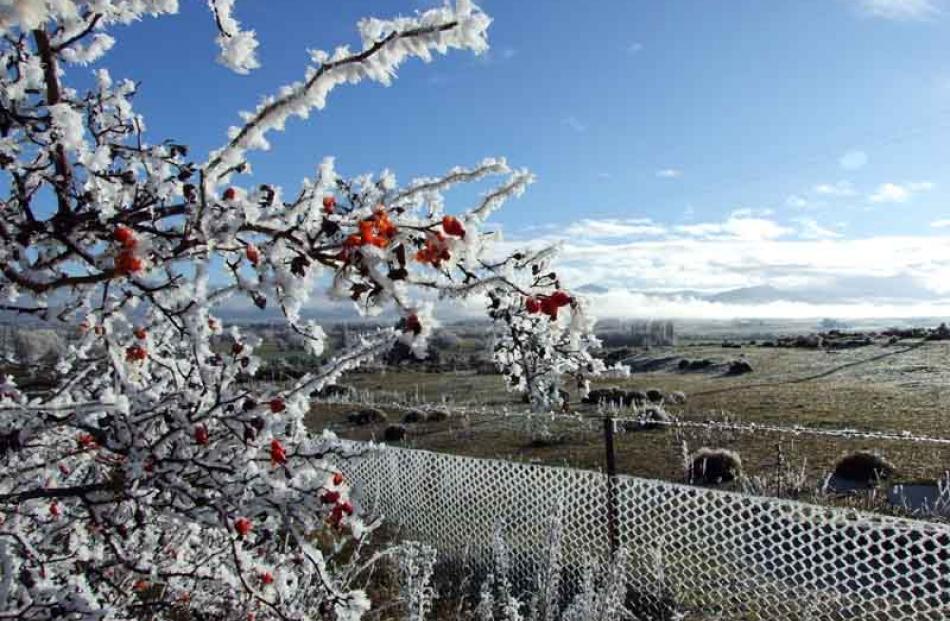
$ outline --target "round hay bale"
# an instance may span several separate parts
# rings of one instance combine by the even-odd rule
[[[667,401],[672,404],[677,405],[681,405],[687,403],[687,396],[685,392],[681,391],[675,391],[667,394]]]
[[[623,391],[615,387],[609,387],[605,388],[600,388],[589,391],[588,395],[583,400],[584,403],[591,404],[619,404],[618,401],[622,403],[623,397],[621,396],[618,400],[617,395],[618,392],[622,393]]]
[[[403,423],[410,424],[419,423],[423,423],[428,421],[428,414],[421,410],[411,410],[405,414],[403,418]]]
[[[678,364],[678,369],[682,371],[688,370],[690,367],[690,361],[686,359],[681,359]]]
[[[384,440],[387,442],[400,442],[406,438],[406,428],[402,425],[396,424],[387,426],[384,432]]]
[[[878,453],[867,450],[862,450],[845,455],[836,463],[833,475],[838,478],[857,483],[873,486],[878,482],[890,478],[897,470],[888,460]]]
[[[742,471],[741,459],[738,453],[725,449],[714,449],[703,446],[690,457],[689,483],[701,485],[718,485],[730,482],[736,479]]]
[[[446,420],[449,418],[449,414],[447,410],[436,409],[438,410],[433,410],[426,413],[427,417],[427,422],[441,422]]]
[[[742,375],[753,372],[753,368],[748,361],[739,359],[730,362],[727,372],[727,375],[733,376]]]
[[[656,406],[650,406],[643,411],[641,417],[641,428],[647,430],[667,427],[662,423],[668,423],[673,421],[672,417],[664,410],[660,407]]]
[[[626,391],[624,400],[627,405],[642,406],[647,400],[647,394],[640,390]]]
[[[347,419],[351,424],[363,426],[368,425],[388,422],[388,418],[385,412],[377,408],[369,407],[348,414]]]
[[[699,360],[693,360],[689,362],[689,370],[702,370],[710,367],[713,365],[713,361],[710,359],[703,359]]]
[[[646,398],[652,403],[660,403],[664,400],[664,396],[663,392],[658,389],[648,389],[646,392]]]
[[[316,398],[322,398],[326,399],[331,398],[337,398],[344,399],[352,397],[356,391],[353,387],[347,385],[331,384],[311,393],[311,397]]]

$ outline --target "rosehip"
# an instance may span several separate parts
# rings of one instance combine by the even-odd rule
[[[245,254],[248,260],[255,266],[259,265],[260,259],[260,253],[258,249],[253,244],[249,244],[246,248]]]
[[[139,327],[134,330],[133,333],[136,338],[142,340],[146,339],[147,335],[147,331],[143,328]]]
[[[341,485],[344,481],[344,476],[341,474],[343,473],[335,472],[332,477],[332,483],[337,486]]]
[[[338,505],[343,513],[347,515],[352,515],[354,511],[352,504],[348,501],[345,501],[339,505]]]
[[[322,198],[323,211],[327,214],[333,214],[336,204],[336,198],[332,195],[327,195]]]
[[[286,452],[281,443],[276,438],[272,440],[270,447],[270,455],[273,464],[283,464],[287,462]]]
[[[269,572],[266,571],[262,572],[260,577],[263,584],[266,585],[272,584],[274,581],[273,575]]]
[[[49,504],[49,513],[54,517],[60,516],[61,512],[58,504],[55,500]]]
[[[115,267],[118,273],[125,275],[138,272],[142,270],[144,265],[142,259],[136,256],[127,248],[121,251],[118,255],[115,262]]]
[[[230,201],[235,199],[236,195],[236,191],[233,187],[229,187],[224,191],[223,195],[223,199]]]
[[[334,504],[339,500],[340,496],[339,492],[333,491],[329,491],[321,495],[320,499],[322,503],[329,504]]]
[[[536,298],[532,297],[528,297],[525,302],[525,307],[528,313],[533,314],[537,314],[541,309],[541,302]]]
[[[244,346],[241,342],[235,342],[232,346],[231,350],[233,355],[236,356],[240,355],[243,352]]]
[[[553,304],[554,304],[558,307],[566,306],[572,302],[572,297],[563,291],[558,290],[551,294],[550,298]]]
[[[404,325],[404,332],[411,332],[417,335],[421,333],[422,329],[422,325],[417,315],[413,313],[406,317]]]
[[[149,583],[143,579],[138,579],[133,585],[133,589],[137,591],[143,591],[149,589]]]
[[[207,429],[204,425],[197,425],[194,430],[194,438],[197,444],[202,445],[207,445],[209,441],[209,433]]]
[[[248,518],[244,517],[238,517],[234,523],[234,527],[239,536],[243,537],[249,534],[252,529],[252,523]]]
[[[464,227],[458,219],[452,216],[444,216],[442,222],[442,227],[446,234],[452,235],[457,237],[464,238],[466,233]]]
[[[285,410],[286,406],[282,397],[276,397],[271,399],[269,403],[270,410],[274,413],[279,413]]]
[[[137,362],[145,360],[147,357],[147,351],[142,347],[138,345],[134,345],[126,348],[126,357],[127,361],[132,362]]]
[[[132,249],[137,245],[137,240],[133,231],[126,226],[118,225],[114,231],[113,235],[115,240],[123,247],[127,249]]]

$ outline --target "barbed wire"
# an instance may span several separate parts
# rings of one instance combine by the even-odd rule
[[[801,436],[805,435],[854,439],[867,439],[941,445],[950,447],[950,438],[937,437],[914,434],[908,431],[894,432],[883,432],[845,428],[825,429],[798,425],[790,426],[724,421],[703,421],[659,420],[642,417],[609,417],[618,423],[629,422],[659,427],[678,428],[697,428],[739,432],[752,434],[758,432],[774,433]]]

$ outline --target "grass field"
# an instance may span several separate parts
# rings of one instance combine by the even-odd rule
[[[599,381],[600,386],[686,392],[687,403],[666,408],[682,421],[724,420],[828,428],[844,428],[950,437],[950,342],[903,341],[893,345],[878,344],[830,353],[820,350],[747,346],[739,350],[710,344],[651,349],[632,359],[634,372],[628,379]],[[451,416],[444,422],[411,424],[402,445],[476,456],[496,457],[596,469],[605,463],[601,428],[597,407],[580,404],[575,394],[571,401],[574,417],[524,418],[525,407],[516,394],[505,392],[501,376],[466,373],[434,373],[401,371],[347,376],[343,382],[361,390],[389,415],[390,422],[399,422],[411,402],[444,403]],[[623,473],[675,481],[683,478],[683,442],[690,451],[705,446],[729,448],[740,452],[746,474],[764,478],[764,492],[774,485],[780,459],[789,471],[804,468],[813,485],[824,478],[843,453],[859,449],[877,449],[897,466],[899,482],[938,478],[950,469],[950,448],[909,442],[830,438],[757,432],[752,434],[718,430],[658,429],[623,433],[618,436],[618,470]],[[380,440],[385,425],[355,427],[345,423],[345,414],[355,409],[353,405],[315,404],[309,421],[313,428],[330,427],[347,438]],[[742,355],[755,368],[752,373],[735,377],[724,374],[725,363]],[[711,359],[715,365],[707,371],[679,371],[677,364],[682,359]]]

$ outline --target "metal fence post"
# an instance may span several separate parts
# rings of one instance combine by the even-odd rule
[[[618,517],[618,506],[616,473],[616,460],[614,443],[615,421],[609,414],[604,417],[604,429],[607,478],[607,518],[609,551],[612,559],[618,550],[618,535],[617,531]]]

